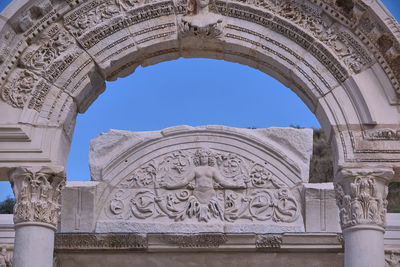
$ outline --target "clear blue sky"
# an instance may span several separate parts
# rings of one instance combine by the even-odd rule
[[[131,76],[116,81],[107,83],[107,89],[88,110],[85,114],[79,114],[76,126],[67,168],[68,180],[90,180],[88,161],[89,141],[102,132],[106,132],[110,129],[119,129],[135,131],[157,130],[176,125],[185,124],[195,126],[211,124],[221,124],[236,127],[254,127],[261,128],[273,126],[280,126],[299,125],[305,127],[321,127],[315,117],[295,94],[277,81],[262,72],[243,65],[222,61],[203,59],[181,59],[143,68],[139,67]],[[400,0],[384,0],[383,2],[398,20],[400,19]],[[0,201],[13,194],[8,182],[0,182]],[[0,12],[11,1],[0,0]]]

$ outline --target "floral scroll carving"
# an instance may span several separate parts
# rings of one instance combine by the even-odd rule
[[[86,31],[106,21],[114,18],[145,3],[150,3],[154,1],[150,0],[96,0],[85,6],[78,12],[76,12],[66,18],[66,26],[68,30],[72,33],[74,37],[79,37],[83,35]]]
[[[66,68],[69,65],[83,52],[75,47],[75,39],[59,24],[54,24],[42,34],[40,38],[33,44],[25,50],[20,59],[20,62],[22,66],[40,76],[51,82],[55,81]]]
[[[321,13],[306,5],[300,5],[293,2],[287,2],[280,5],[277,12],[283,17],[292,21],[299,26],[308,31],[315,37],[332,49],[339,58],[345,63],[347,67],[355,73],[359,73],[362,69],[363,66],[370,64],[373,61],[361,46],[348,32],[342,31],[339,28],[335,30],[335,25],[330,25],[329,21],[324,20]]]
[[[57,225],[60,209],[59,199],[61,194],[61,192],[65,185],[65,176],[62,170],[55,172],[47,168],[43,168],[37,171],[34,171],[22,168],[18,168],[11,173],[11,182],[16,199],[16,203],[14,207],[14,222],[15,224],[27,222],[39,222],[49,224],[55,227]]]
[[[32,73],[26,70],[21,70],[16,74],[14,78],[9,81],[3,89],[1,93],[2,99],[12,106],[16,108],[23,108],[27,102],[30,97],[33,90],[38,81],[38,77]]]
[[[236,154],[213,151],[207,148],[200,148],[195,150],[178,150],[152,160],[136,169],[133,173],[123,180],[111,196],[106,209],[107,216],[111,219],[128,219],[139,220],[154,219],[163,217],[176,221],[184,221],[188,220],[207,223],[212,220],[218,221],[232,222],[240,219],[245,220],[268,221],[290,223],[295,221],[299,215],[299,205],[289,189],[269,170],[264,166],[247,160]]]

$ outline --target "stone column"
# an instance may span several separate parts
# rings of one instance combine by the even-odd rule
[[[53,267],[54,236],[59,216],[59,198],[62,190],[65,185],[65,173],[63,167],[42,167],[40,168],[16,168],[10,174],[10,179],[16,200],[16,204],[14,208],[14,222],[16,231],[13,262],[13,267]]]
[[[345,267],[385,267],[384,250],[384,236],[386,219],[388,186],[387,186],[394,173],[392,169],[375,169],[371,170],[363,169],[343,169],[338,175],[335,180],[335,184],[336,198],[340,213],[340,221],[344,237],[345,251]]]

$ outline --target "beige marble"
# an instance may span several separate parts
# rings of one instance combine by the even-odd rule
[[[398,106],[400,102],[400,73],[399,64],[400,26],[379,0],[340,1],[324,0],[276,1],[197,0],[181,1],[75,0],[61,1],[39,0],[14,0],[0,15],[0,98],[0,179],[7,181],[16,168],[28,169],[54,166],[63,169],[66,165],[77,113],[85,111],[104,89],[105,80],[113,80],[132,73],[137,66],[145,66],[182,57],[203,57],[226,60],[250,66],[273,76],[298,94],[316,116],[331,142],[335,163],[335,186],[342,228],[376,226],[377,232],[385,229],[385,184],[391,180],[400,180],[400,119]],[[353,258],[372,248],[370,241],[352,246]],[[304,183],[306,174],[300,163],[297,177]],[[377,245],[375,251],[383,266],[383,249]],[[94,177],[103,176],[97,172],[98,167],[91,170]],[[372,254],[368,252],[364,260],[368,261]],[[359,206],[362,201],[365,209],[361,212]],[[376,242],[382,245],[383,234]],[[42,207],[54,203],[43,201]],[[381,175],[381,170],[392,175]],[[303,196],[292,193],[299,199]]]

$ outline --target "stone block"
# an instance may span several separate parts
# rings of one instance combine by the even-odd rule
[[[94,230],[95,214],[95,200],[96,188],[99,182],[68,182],[66,187],[63,191],[61,200],[62,206],[61,211],[61,215],[60,232],[91,232]]]
[[[339,221],[339,212],[338,208],[336,204],[335,193],[334,188],[332,183],[323,183],[319,184],[304,184],[304,194],[305,216],[305,224],[306,232],[332,232],[334,233],[341,232]]]
[[[112,130],[95,138],[91,143],[89,161],[93,181],[102,181],[104,188],[99,191],[99,199],[96,205],[96,232],[179,233],[217,232],[230,233],[265,233],[304,232],[301,200],[297,195],[298,185],[308,181],[310,159],[312,151],[312,130],[291,128],[243,129],[214,125],[200,127],[180,126],[152,132],[132,132]]]

